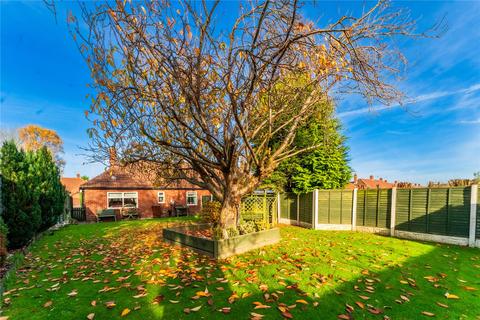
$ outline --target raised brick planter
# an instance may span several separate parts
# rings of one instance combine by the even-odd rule
[[[187,247],[216,259],[222,259],[268,245],[278,243],[280,239],[280,233],[278,228],[275,228],[222,240],[216,240],[188,235],[184,233],[187,230],[197,230],[207,228],[209,225],[201,224],[199,225],[183,226],[165,229],[163,229],[163,238],[167,241]]]

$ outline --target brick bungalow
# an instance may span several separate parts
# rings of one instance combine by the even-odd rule
[[[144,177],[135,175],[121,167],[116,166],[112,166],[104,172],[85,183],[80,187],[83,192],[84,203],[87,221],[96,221],[96,214],[99,210],[108,209],[116,209],[117,220],[121,218],[121,209],[134,207],[138,209],[139,217],[143,218],[162,217],[171,215],[181,209],[188,214],[196,214],[202,208],[202,202],[212,199],[209,191],[197,187],[183,180],[163,186],[158,186]]]
[[[77,173],[76,177],[63,177],[61,178],[61,182],[70,195],[72,199],[72,206],[75,207],[81,207],[82,205],[82,196],[80,190],[80,186],[82,186],[86,181],[82,179],[81,178],[79,173]]]

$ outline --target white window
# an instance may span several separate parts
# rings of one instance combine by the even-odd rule
[[[197,192],[195,191],[188,191],[186,194],[187,205],[189,206],[193,206],[197,205]]]
[[[158,203],[163,203],[161,204],[165,203],[166,198],[165,197],[165,192],[158,192]]]
[[[108,192],[107,195],[107,206],[109,209],[124,208],[138,208],[138,193],[136,192]]]

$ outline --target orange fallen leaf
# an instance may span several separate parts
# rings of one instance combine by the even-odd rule
[[[360,298],[364,300],[369,300],[370,298],[371,297],[360,295],[359,296]]]
[[[378,308],[368,308],[368,311],[373,314],[377,315],[383,313],[383,310]]]
[[[129,314],[131,311],[129,308],[125,308],[121,313],[121,317],[123,317]]]
[[[259,286],[260,290],[264,292],[268,290],[268,286],[266,284],[262,284]]]
[[[477,289],[473,287],[467,286],[463,286],[463,289],[467,291],[476,291]]]
[[[341,314],[336,317],[339,319],[346,320],[350,320],[350,316],[345,314]]]
[[[298,300],[296,300],[297,303],[301,303],[302,304],[308,305],[308,302],[302,299]]]
[[[457,295],[451,294],[447,292],[446,294],[445,292],[445,297],[448,299],[459,299],[459,297]]]
[[[421,314],[422,314],[429,317],[434,317],[435,315],[435,314],[430,312],[424,311],[422,311]]]
[[[47,308],[51,306],[53,303],[53,301],[51,300],[47,301],[43,306],[43,307]]]
[[[112,308],[116,306],[116,305],[114,301],[109,301],[105,303],[105,306],[108,308]]]
[[[362,309],[364,309],[365,306],[364,303],[360,302],[361,301],[356,301],[355,304]]]

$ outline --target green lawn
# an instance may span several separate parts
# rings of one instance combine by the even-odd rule
[[[438,319],[480,319],[480,250],[461,247],[408,241],[362,233],[315,231],[294,227],[281,227],[282,240],[280,244],[253,251],[224,261],[216,262],[185,249],[164,243],[161,237],[161,229],[174,220],[150,220],[69,226],[43,238],[32,246],[30,253],[14,275],[8,278],[2,316],[9,316],[9,320],[24,319],[85,319],[93,313],[95,319],[121,318],[122,311],[125,319],[196,319],[200,318],[241,319],[255,318],[272,319],[287,317],[310,319],[349,319],[348,308],[352,319],[422,319],[433,315]]]

